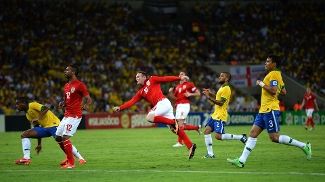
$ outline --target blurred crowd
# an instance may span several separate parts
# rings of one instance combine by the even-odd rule
[[[299,2],[284,0],[286,1],[264,2],[252,2],[244,4],[235,3],[227,4],[223,1],[201,5],[198,2],[193,8],[193,12],[200,20],[203,31],[201,32],[206,38],[209,50],[213,50],[210,54],[209,62],[216,64],[231,63],[237,64],[258,63],[264,63],[266,54],[273,53],[281,56],[283,61],[282,70],[290,76],[306,86],[310,86],[315,91],[325,97],[325,67],[324,63],[325,41],[325,18],[324,14],[325,10],[325,3],[320,1]]]
[[[226,63],[233,61],[264,64],[266,54],[273,53],[281,55],[285,61],[283,68],[286,72],[296,78],[308,82],[313,89],[324,89],[324,65],[324,60],[321,53],[324,52],[324,34],[322,30],[324,26],[323,6],[310,4],[271,4],[225,5],[219,3],[201,6],[197,4],[193,9],[195,13],[206,26],[205,31],[193,34],[191,25],[174,24],[176,22],[167,22],[168,28],[159,28],[150,23],[141,13],[131,8],[130,4],[107,4],[103,2],[80,3],[73,1],[62,3],[18,0],[18,1],[0,1],[0,22],[2,26],[0,37],[0,113],[15,114],[15,96],[28,96],[31,101],[35,100],[46,105],[54,112],[58,114],[63,112],[58,107],[58,102],[62,101],[63,87],[66,82],[64,75],[64,70],[70,63],[77,63],[81,69],[78,78],[86,84],[94,101],[89,112],[111,112],[113,107],[121,104],[130,99],[137,90],[135,79],[136,71],[141,70],[145,71],[150,75],[157,75],[162,76],[173,75],[177,76],[180,71],[187,71],[192,82],[199,88],[210,88],[214,93],[218,88],[218,79],[219,75],[205,67],[205,64]],[[192,100],[192,111],[205,111],[213,109],[211,103],[203,96]],[[142,101],[129,109],[130,112],[146,112],[151,106],[146,102]],[[243,94],[233,87],[232,109],[237,110],[236,97]],[[167,95],[169,87],[178,83],[162,84],[162,91]],[[244,100],[251,104],[254,99],[244,93]],[[203,34],[206,41],[198,41],[197,36]],[[250,110],[254,110],[256,106],[249,104]]]

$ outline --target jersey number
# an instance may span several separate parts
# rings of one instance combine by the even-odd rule
[[[70,92],[66,92],[66,95],[67,99],[70,99]]]
[[[66,126],[66,130],[69,131],[71,131],[72,125],[71,124],[67,124]]]
[[[269,127],[272,128],[273,128],[274,124],[273,125],[273,120],[269,120]]]

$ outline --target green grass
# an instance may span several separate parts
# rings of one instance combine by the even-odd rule
[[[37,141],[33,139],[31,155],[32,161],[29,166],[13,164],[13,160],[21,158],[22,153],[20,136],[21,132],[14,132],[0,133],[0,181],[77,181],[152,181],[195,181],[199,182],[206,181],[323,181],[325,177],[325,152],[324,137],[325,126],[318,125],[314,131],[305,131],[302,126],[281,126],[281,134],[285,134],[303,142],[308,141],[312,143],[313,157],[311,161],[307,161],[306,157],[302,150],[296,147],[271,143],[265,131],[259,136],[257,144],[247,161],[244,168],[238,168],[227,163],[226,158],[240,157],[244,145],[238,141],[218,141],[213,138],[213,147],[216,159],[206,159],[200,158],[206,154],[206,149],[203,135],[199,135],[194,131],[187,131],[188,135],[198,147],[193,159],[187,160],[188,153],[186,147],[173,148],[172,145],[176,143],[176,135],[172,134],[167,128],[143,129],[97,130],[79,130],[72,139],[73,143],[87,161],[87,165],[79,165],[74,169],[60,169],[59,162],[64,159],[64,154],[52,137],[43,139],[43,151],[37,156],[34,150]],[[249,133],[251,126],[226,126],[226,132],[236,134]]]

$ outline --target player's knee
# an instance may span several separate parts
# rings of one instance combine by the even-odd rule
[[[56,141],[58,142],[62,142],[62,137],[57,135],[55,138]]]
[[[155,115],[154,114],[150,114],[150,112],[146,117],[146,119],[147,121],[152,123],[154,120]]]
[[[204,135],[206,135],[211,134],[212,130],[208,125],[207,127],[205,127],[204,131]]]
[[[179,127],[185,126],[184,125],[184,119],[178,119],[178,123]]]
[[[272,142],[279,143],[279,138],[275,136],[270,136],[270,139]]]
[[[222,140],[222,134],[220,133],[216,133],[215,136],[216,139],[218,140]]]
[[[25,138],[29,138],[29,131],[31,130],[28,130],[24,131],[21,135],[21,139]]]
[[[26,138],[27,138],[25,133],[24,131],[21,135],[21,139]]]

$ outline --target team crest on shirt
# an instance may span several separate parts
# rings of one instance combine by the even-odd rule
[[[186,89],[186,85],[183,85],[183,89]]]
[[[150,82],[149,79],[146,83],[146,85],[150,86]]]
[[[75,89],[75,87],[72,87],[71,89],[71,93],[74,93]]]

